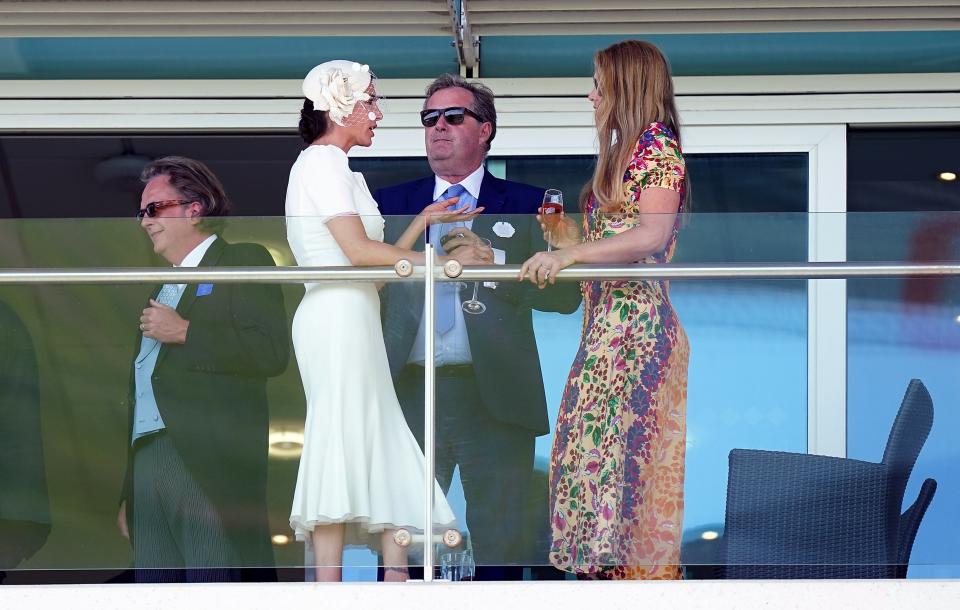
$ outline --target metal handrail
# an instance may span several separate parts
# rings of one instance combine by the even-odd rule
[[[194,268],[98,268],[76,269],[57,268],[37,269],[8,269],[0,271],[0,285],[7,284],[138,284],[219,282],[224,283],[296,283],[330,281],[394,281],[404,279],[393,267],[198,267]],[[424,277],[423,268],[419,269],[419,277]]]
[[[633,279],[656,280],[752,279],[839,279],[857,277],[920,277],[960,275],[960,263],[895,263],[889,262],[867,263],[833,262],[828,263],[804,263],[709,264],[643,264],[621,265],[577,265],[566,268],[557,275],[557,279],[570,280],[610,280]],[[449,277],[464,280],[504,281],[517,279],[520,266],[479,266],[463,267],[461,272]]]
[[[0,270],[0,285],[23,284],[134,284],[219,282],[226,283],[293,283],[339,281],[399,281],[405,279],[421,279],[425,277],[425,266],[412,266],[408,261],[400,261],[395,267],[208,267],[183,269],[159,268],[37,268]],[[960,262],[928,263],[854,262],[804,263],[698,264],[575,265],[561,271],[556,279],[569,281],[592,280],[816,279],[960,276]],[[489,265],[464,267],[448,264],[435,267],[434,278],[439,281],[464,280],[491,281],[508,281],[517,279],[520,265]]]

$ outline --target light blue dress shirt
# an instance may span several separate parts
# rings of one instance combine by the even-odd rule
[[[461,306],[462,299],[460,294],[456,294],[454,325],[448,332],[435,334],[435,366],[471,364],[472,359],[464,316]],[[469,204],[471,210],[478,206],[478,197],[485,170],[482,165],[458,184],[466,189],[456,207],[461,207],[465,204]],[[426,310],[424,310],[409,358],[407,363],[424,365],[425,326],[424,321]],[[452,184],[435,176],[434,200],[438,199]],[[430,225],[430,242],[434,247],[438,246],[441,233],[441,225]],[[472,228],[472,220],[457,224]],[[473,284],[468,284],[470,291]]]

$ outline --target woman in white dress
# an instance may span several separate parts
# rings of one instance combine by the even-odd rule
[[[396,529],[423,530],[424,455],[406,424],[396,396],[383,340],[377,287],[371,282],[310,283],[293,319],[293,342],[307,401],[305,436],[290,520],[298,539],[313,542],[317,581],[340,580],[343,545],[357,544],[382,550],[385,580],[407,580],[407,551],[392,540]],[[303,83],[305,98],[299,130],[307,145],[291,168],[286,198],[287,238],[299,266],[365,266],[392,265],[403,258],[422,265],[424,254],[410,250],[428,224],[473,216],[455,208],[456,198],[430,205],[410,225],[395,246],[383,242],[384,222],[361,174],[349,171],[347,152],[354,146],[370,146],[381,114],[369,67],[338,59],[313,68]],[[434,524],[448,527],[455,519],[439,485],[435,489]]]

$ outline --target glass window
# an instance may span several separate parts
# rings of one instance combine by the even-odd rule
[[[168,155],[178,155],[197,159],[208,165],[221,180],[234,205],[233,216],[283,216],[284,198],[290,168],[303,146],[299,137],[287,134],[227,135],[133,135],[0,136],[0,218],[93,218],[134,216],[142,187],[139,181],[140,170],[148,160]],[[351,160],[352,169],[363,173],[371,190],[429,174],[429,168],[424,158],[359,158]]]
[[[925,477],[935,478],[940,486],[918,532],[911,559],[910,577],[956,578],[960,537],[951,508],[959,501],[955,463],[959,456],[953,433],[960,425],[956,408],[960,395],[956,372],[960,367],[960,280],[953,278],[853,279],[847,281],[848,307],[848,457],[879,461],[889,430],[909,380],[918,377],[928,388],[934,401],[935,417],[933,427],[907,486],[904,509],[914,501]],[[848,141],[848,206],[852,213],[848,214],[848,260],[855,261],[935,262],[960,260],[960,183],[941,173],[960,174],[960,128],[912,129],[850,129]]]

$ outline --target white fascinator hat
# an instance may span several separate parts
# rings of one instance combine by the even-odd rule
[[[332,60],[316,66],[307,74],[303,81],[302,88],[304,96],[312,101],[315,109],[328,112],[330,119],[343,127],[345,118],[351,115],[357,102],[368,102],[370,98],[366,91],[373,77],[368,65],[346,60]]]

